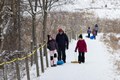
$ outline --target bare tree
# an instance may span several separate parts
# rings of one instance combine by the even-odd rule
[[[2,20],[3,12],[2,12],[4,5],[4,0],[0,0],[0,54],[3,46],[3,43],[2,38],[3,40],[2,35],[2,31],[3,25],[2,27],[3,18]]]
[[[34,5],[32,0],[28,0],[29,2],[30,7],[31,9],[32,21],[32,36],[33,46],[36,46],[37,42],[36,44],[37,40],[36,42],[36,27],[35,23],[36,19],[36,14],[38,5],[37,1],[38,3],[38,0],[35,0]]]
[[[20,16],[21,8],[20,10],[21,3],[20,5],[21,1],[22,0],[17,0],[17,19],[18,31],[19,41],[19,45],[18,50],[21,50],[21,16],[20,18],[21,14]]]
[[[48,13],[52,8],[63,5],[64,4],[70,3],[71,2],[75,0],[39,0],[39,2],[43,15],[43,40],[46,40],[47,24],[47,21]]]
[[[30,9],[31,12],[30,13],[32,17],[32,38],[34,46],[36,45],[36,26],[38,26],[34,23],[36,23],[36,16],[38,13],[42,15],[42,17],[40,17],[42,21],[42,41],[43,43],[45,39],[46,40],[47,25],[47,20],[49,19],[47,19],[49,11],[53,8],[58,6],[62,6],[61,5],[69,3],[73,1],[74,0],[33,0],[35,1],[31,0],[27,0],[29,1]]]

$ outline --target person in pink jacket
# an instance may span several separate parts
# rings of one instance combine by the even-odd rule
[[[78,49],[79,54],[78,57],[78,62],[80,63],[82,63],[80,62],[85,63],[85,52],[87,52],[87,46],[85,40],[83,38],[82,34],[80,34],[79,39],[77,42],[75,50],[76,53]]]

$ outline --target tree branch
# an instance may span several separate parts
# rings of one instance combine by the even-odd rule
[[[34,14],[34,13],[31,0],[28,0],[28,2],[29,2],[32,14]]]

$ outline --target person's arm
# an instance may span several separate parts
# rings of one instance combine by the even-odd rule
[[[67,35],[65,33],[65,38],[67,50],[69,47],[69,40]]]
[[[47,43],[47,47],[50,51],[50,45],[48,41]]]
[[[55,46],[57,51],[58,51],[58,45],[56,41],[55,42]]]
[[[56,39],[55,39],[58,44],[58,33],[56,36]]]
[[[77,52],[79,41],[78,41],[76,45],[75,52]]]
[[[85,52],[87,52],[87,45],[84,39],[85,47]]]

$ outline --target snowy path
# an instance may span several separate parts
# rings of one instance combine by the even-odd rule
[[[97,40],[95,40],[85,39],[87,43],[88,49],[88,53],[86,53],[86,62],[83,64],[74,64],[70,63],[71,60],[75,60],[75,56],[76,52],[75,54],[74,50],[76,43],[76,41],[72,41],[72,43],[71,43],[68,51],[67,52],[67,63],[61,66],[54,67],[52,68],[48,68],[45,72],[45,73],[40,76],[37,80],[113,80],[111,75],[112,73],[111,69],[111,65],[109,61],[109,57],[107,53],[107,51],[103,43],[98,40],[98,37]],[[77,59],[77,54],[76,57]]]

